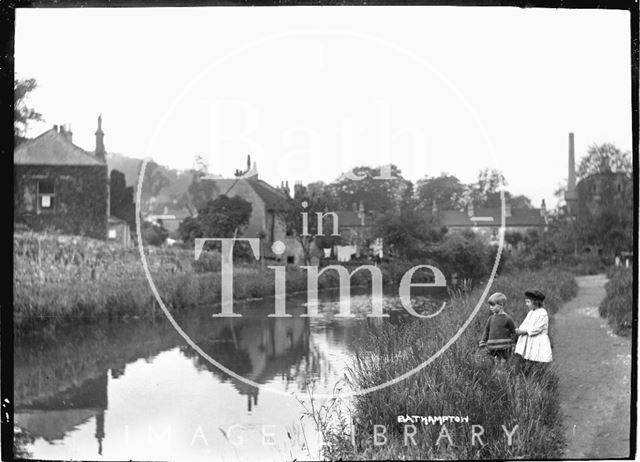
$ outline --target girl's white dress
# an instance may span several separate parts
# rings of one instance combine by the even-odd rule
[[[548,314],[544,308],[537,308],[533,310],[530,310],[519,328],[528,332],[528,335],[520,335],[516,344],[515,353],[520,355],[525,359],[540,362],[552,362],[552,353],[551,346],[548,334]]]

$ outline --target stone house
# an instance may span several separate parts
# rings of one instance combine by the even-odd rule
[[[109,180],[100,118],[99,116],[96,137],[96,147],[94,153],[87,152],[73,143],[71,130],[56,126],[37,137],[21,144],[14,151],[14,225],[25,226],[36,231],[51,229],[66,234],[81,235],[106,240],[108,236],[109,202]]]
[[[288,205],[288,196],[285,191],[274,187],[259,178],[256,163],[251,164],[249,155],[247,161],[247,167],[245,171],[236,170],[234,178],[203,177],[199,180],[213,183],[213,193],[211,199],[214,199],[220,195],[231,197],[238,196],[248,201],[253,206],[249,222],[243,230],[241,236],[249,238],[261,238],[264,244],[261,251],[264,257],[292,264],[302,264],[305,256],[301,245],[295,237],[287,234],[285,215]],[[283,242],[286,246],[283,254],[277,255],[270,249],[275,241]]]

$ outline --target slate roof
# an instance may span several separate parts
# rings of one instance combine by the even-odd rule
[[[500,227],[502,218],[501,213],[501,208],[497,207],[495,208],[479,208],[474,210],[474,218],[482,217],[491,218],[491,220],[482,220],[472,221],[465,211],[446,210],[438,212],[438,218],[441,226],[452,227]],[[513,208],[510,217],[505,217],[505,227],[542,227],[546,225],[545,219],[541,214],[541,209]]]
[[[14,150],[14,165],[71,165],[75,166],[82,165],[107,165],[92,154],[75,145],[64,136],[52,128],[33,139],[26,141]]]

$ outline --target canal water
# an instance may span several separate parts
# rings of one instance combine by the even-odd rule
[[[287,296],[287,311],[292,318],[268,318],[275,308],[273,298],[235,304],[235,311],[242,314],[242,318],[212,318],[213,309],[194,309],[177,314],[176,319],[185,332],[211,357],[239,375],[259,384],[257,388],[222,372],[189,347],[162,315],[154,321],[134,320],[73,326],[58,330],[49,338],[41,336],[17,339],[15,349],[15,416],[17,449],[24,457],[48,459],[132,460],[314,460],[320,457],[321,437],[313,420],[306,411],[311,409],[311,396],[332,393],[337,387],[348,390],[344,377],[359,339],[364,338],[373,325],[394,320],[366,319],[372,305],[367,290],[353,289],[350,304],[357,318],[335,318],[340,306],[337,290],[324,292],[320,297],[321,318],[305,318],[305,294]],[[312,402],[316,409],[326,400],[318,397]],[[392,295],[385,295],[385,303],[396,303]],[[346,400],[339,407],[346,415],[348,404]]]

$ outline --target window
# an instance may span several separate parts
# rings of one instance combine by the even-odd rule
[[[295,260],[294,256],[287,256],[287,264],[294,264]]]
[[[55,196],[54,191],[54,184],[53,180],[45,179],[47,180],[38,180],[37,186],[38,206],[38,210],[54,210],[54,200]]]
[[[108,234],[108,238],[111,239],[116,239],[117,235],[117,233],[115,229],[109,229]]]

